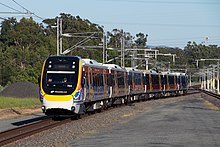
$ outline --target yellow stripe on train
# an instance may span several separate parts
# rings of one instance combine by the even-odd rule
[[[71,95],[45,95],[44,98],[48,101],[69,101],[74,97]]]

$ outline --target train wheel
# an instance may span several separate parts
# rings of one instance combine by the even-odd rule
[[[73,116],[72,115],[71,120],[76,120],[81,119],[81,118],[80,114],[77,114]]]
[[[101,107],[100,109],[95,110],[97,111],[97,113],[101,113],[102,111]]]

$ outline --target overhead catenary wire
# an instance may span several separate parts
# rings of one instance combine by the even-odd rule
[[[8,8],[17,12],[24,13],[20,11],[7,5],[0,2],[0,4]]]
[[[0,17],[0,19],[6,20],[8,20],[2,17]]]
[[[148,3],[163,4],[192,4],[196,5],[198,4],[207,5],[207,4],[211,5],[215,5],[220,4],[220,2],[212,1],[205,2],[193,1],[173,1],[175,0],[171,1],[155,0],[97,0],[100,1],[104,1],[119,2],[124,2],[139,3]]]
[[[28,14],[32,14],[36,17],[42,20],[45,20],[43,18],[33,13],[20,4],[14,0],[12,0],[13,2],[22,8],[27,11]]]
[[[168,43],[174,45],[180,45],[183,43],[181,42],[186,42],[186,43],[190,41],[192,42],[193,41],[199,41],[204,42],[205,37],[191,37],[187,38],[183,38],[175,39],[177,38],[170,39],[172,38],[168,39],[164,39],[154,40],[156,39],[152,40],[149,40],[149,42],[153,43],[151,44],[155,44],[159,43],[162,44],[166,44]],[[218,42],[220,38],[220,36],[208,36],[209,40],[211,44],[219,44]]]
[[[43,20],[43,19],[30,11],[25,8],[21,5],[16,2],[17,1],[11,0],[14,2],[25,10],[27,12],[23,12],[19,10],[5,4],[0,2],[0,6],[1,5],[10,9],[16,12],[0,12],[0,14],[13,14],[11,15],[18,14],[29,15],[33,15]],[[1,18],[2,19],[6,20],[7,19]]]
[[[12,0],[12,1],[25,10],[29,13],[30,11],[18,3],[14,0]]]
[[[206,24],[173,24],[157,23],[139,23],[131,22],[133,23],[123,22],[116,22],[100,21],[96,21],[102,24],[113,24],[124,25],[128,25],[141,26],[139,25],[144,26],[152,26],[167,27],[197,27],[195,28],[199,27],[203,27],[214,28],[212,27],[218,28],[220,27],[220,23],[219,25],[217,24],[218,25]]]

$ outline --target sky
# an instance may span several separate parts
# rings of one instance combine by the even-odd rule
[[[220,46],[220,0],[61,0],[14,0],[0,0],[0,12],[15,12],[18,10],[25,13],[25,10],[14,2],[16,2],[25,8],[34,13],[38,16],[44,19],[49,18],[54,18],[61,13],[66,13],[75,16],[79,16],[83,19],[87,19],[94,23],[104,26],[105,31],[111,31],[116,28],[129,32],[134,36],[138,33],[141,32],[148,35],[148,45],[159,46],[164,46],[184,48],[187,44],[188,41],[194,41],[198,44],[203,43],[207,45],[216,45]],[[4,17],[13,16],[19,19],[21,15],[4,14],[0,13],[0,17]],[[33,18],[39,23],[43,21],[37,17]],[[11,8],[15,9],[17,10],[12,10]]]

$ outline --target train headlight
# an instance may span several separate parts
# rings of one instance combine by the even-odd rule
[[[71,111],[75,111],[75,107],[73,105],[71,108]]]
[[[46,111],[46,107],[44,106],[42,106],[42,110],[44,114]]]

